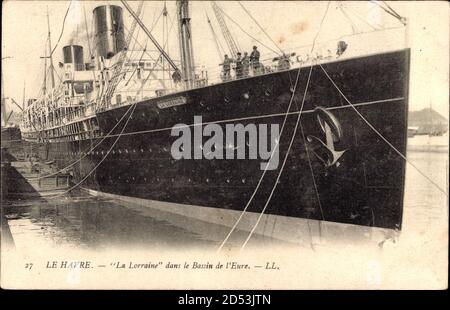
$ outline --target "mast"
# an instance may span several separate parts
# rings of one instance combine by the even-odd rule
[[[186,0],[178,0],[177,3],[178,25],[180,45],[180,51],[182,67],[182,76],[185,83],[185,88],[188,89],[194,87],[195,75],[195,67],[193,55],[193,51],[191,31],[190,23],[189,6],[189,2]]]
[[[168,13],[166,5],[166,2],[164,2],[163,15],[163,26],[162,24],[163,30],[163,47],[166,47],[166,41],[167,43],[167,51],[169,51],[168,44],[168,22],[168,18],[167,20]],[[163,78],[164,83],[165,81],[165,77],[166,71],[165,60],[166,59],[162,58],[162,65],[163,71],[162,69]],[[166,34],[167,31],[167,36]]]
[[[26,109],[25,108],[25,89],[26,85],[24,80],[23,94],[22,103],[22,110]]]
[[[45,49],[44,55],[45,56],[40,58],[44,58],[44,80],[43,91],[44,99],[46,98],[47,88],[47,58],[48,58],[47,54],[47,50]]]
[[[56,87],[55,86],[54,71],[52,53],[51,35],[50,28],[49,16],[48,5],[47,8],[47,15],[48,33],[48,39],[49,51],[50,65],[52,88]]]

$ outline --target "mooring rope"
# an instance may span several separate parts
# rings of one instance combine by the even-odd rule
[[[231,235],[235,230],[237,226],[246,212],[249,206],[257,192],[260,186],[269,166],[271,160],[275,151],[278,147],[282,136],[289,112],[293,101],[298,84],[299,76],[300,76],[301,68],[298,69],[298,70],[296,79],[289,104],[286,113],[285,112],[283,123],[280,131],[280,135],[278,140],[272,152],[268,162],[259,180],[257,185],[250,198],[243,210],[241,211],[240,215],[231,229],[219,247],[217,252],[221,251],[223,247],[226,243]]]
[[[302,113],[301,112],[303,109],[310,80],[313,67],[311,65],[303,96],[300,112],[297,117],[296,123],[294,129],[289,145],[280,168],[275,182],[273,186],[269,196],[253,227],[245,241],[241,247],[241,249],[244,249],[257,227],[264,213],[267,208],[276,189],[280,178],[284,169],[290,151],[293,144],[301,117]]]
[[[311,64],[310,70],[305,88],[304,95],[302,101],[300,112],[299,112],[293,134],[286,153],[275,183],[267,200],[262,210],[259,215],[255,224],[249,234],[243,245],[241,246],[241,250],[244,249],[257,227],[268,205],[277,186],[279,180],[284,169],[284,166],[286,162],[296,134],[300,121],[309,84],[312,71],[314,64]],[[314,52],[315,43],[319,35],[328,12],[330,5],[331,1],[328,1],[327,6],[324,13],[320,23],[319,28],[313,40],[310,53]],[[315,183],[315,178],[310,159],[308,154],[308,161],[311,168],[312,177],[314,182],[316,192],[321,212],[323,219],[323,213],[321,205],[317,187]],[[306,150],[308,153],[307,145],[305,145]],[[303,140],[306,141],[304,135],[303,136]],[[290,80],[291,84],[292,86],[292,80]]]
[[[363,116],[349,100],[343,93],[330,76],[321,64],[319,64],[325,74],[330,81],[336,89],[344,99],[354,110],[371,129],[402,158],[415,169],[431,183],[441,192],[448,197],[448,193],[429,177],[416,166],[411,162],[407,158],[404,154],[403,154],[392,144]]]
[[[303,126],[300,124],[303,141],[305,141],[305,148],[309,166],[312,177],[314,187],[321,214],[322,220],[326,220],[325,219],[322,206],[321,204],[320,197],[315,177],[309,152],[308,147],[306,144],[306,138],[304,133]]]
[[[47,196],[44,198],[53,198],[51,199],[57,198],[64,195],[68,193],[79,186],[80,185],[97,169],[108,156],[112,149],[114,148],[118,141],[121,136],[122,135],[119,135],[106,153],[104,157],[95,165],[93,169],[91,169],[89,173],[88,173],[78,182],[73,186],[67,190],[61,193],[54,196],[47,197]],[[121,131],[122,134],[126,128],[131,117],[132,116],[137,105],[135,102],[132,106],[133,108]]]

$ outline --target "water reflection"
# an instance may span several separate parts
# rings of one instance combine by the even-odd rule
[[[147,216],[141,212],[120,205],[110,200],[88,197],[75,199],[66,199],[44,203],[30,204],[26,206],[18,206],[7,208],[5,214],[9,221],[9,225],[13,234],[22,233],[32,233],[38,231],[38,237],[46,239],[55,245],[70,243],[81,247],[105,248],[126,245],[132,247],[140,247],[148,245],[157,246],[171,246],[182,247],[187,245],[192,246],[211,246],[213,242],[205,239],[193,233],[164,221]]]

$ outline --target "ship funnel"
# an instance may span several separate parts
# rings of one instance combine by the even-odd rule
[[[83,47],[78,45],[69,45],[64,47],[63,48],[63,56],[64,64],[72,64],[75,71],[83,71],[84,69],[84,62]]]
[[[101,56],[108,59],[112,57],[120,51],[124,49],[125,45],[124,26],[122,9],[120,6],[112,5],[105,5],[97,7],[93,10],[95,30],[95,43],[97,54],[97,56]]]

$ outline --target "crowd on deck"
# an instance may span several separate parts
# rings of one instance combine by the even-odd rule
[[[257,48],[257,46],[253,46],[253,50],[249,56],[245,51],[243,56],[242,53],[238,52],[236,58],[234,59],[230,57],[226,54],[222,63],[223,71],[222,80],[226,81],[231,79],[231,69],[233,62],[235,65],[234,69],[235,71],[235,78],[237,79],[245,77],[248,77],[250,73],[250,69],[252,69],[254,75],[261,74],[264,70],[263,66],[260,62],[260,53]]]
[[[253,46],[253,50],[249,56],[246,51],[243,56],[240,52],[236,52],[236,58],[231,58],[225,53],[223,63],[219,65],[223,67],[222,74],[222,80],[227,81],[231,79],[232,64],[235,64],[233,68],[235,72],[234,77],[236,79],[244,78],[250,76],[250,70],[252,70],[254,76],[255,75],[263,74],[271,71],[271,68],[264,66],[260,61],[260,53],[258,50],[257,46]],[[290,57],[295,55],[295,53],[287,54],[283,53],[279,56],[273,58],[273,62],[277,62],[276,69],[277,71],[290,69],[291,65]],[[344,53],[348,46],[346,42],[339,40],[336,52],[337,57],[339,57]],[[319,60],[322,56],[318,56]],[[299,56],[297,56],[297,61],[298,60]],[[331,54],[330,49],[329,52]]]

